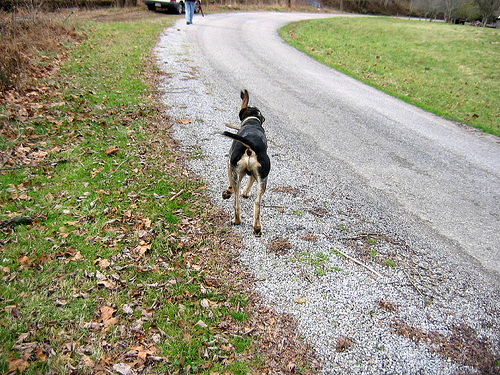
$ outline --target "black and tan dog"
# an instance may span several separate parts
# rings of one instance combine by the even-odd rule
[[[241,180],[245,175],[249,175],[249,180],[242,193],[243,197],[248,198],[250,194],[250,190],[254,182],[257,181],[257,196],[254,205],[254,219],[253,226],[255,236],[261,236],[260,208],[262,197],[266,189],[267,179],[270,169],[270,160],[267,154],[267,139],[262,125],[265,120],[258,108],[248,106],[249,98],[247,90],[241,92],[242,105],[239,114],[241,125],[237,134],[227,132],[223,132],[222,134],[233,139],[229,154],[228,175],[229,173],[229,184],[228,189],[222,193],[223,199],[229,199],[234,192],[235,198],[234,205],[235,213],[232,224],[241,224],[241,219],[239,195]]]

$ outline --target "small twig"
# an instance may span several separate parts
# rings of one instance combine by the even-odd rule
[[[375,233],[362,233],[355,237],[345,237],[341,239],[344,240],[363,240],[367,238],[377,238],[383,240],[384,240],[389,243],[396,245],[402,246],[406,245],[403,242],[394,240],[389,237],[386,235]]]
[[[71,16],[74,14],[74,11],[70,11],[72,12],[68,14],[70,15],[67,15],[63,21],[65,23],[69,18]]]
[[[250,328],[248,331],[244,332],[244,335],[248,335],[246,336],[250,335],[253,331],[255,331],[256,328],[254,327]]]
[[[174,200],[179,196],[186,190],[184,189],[182,189],[173,196],[169,199],[170,202]]]
[[[423,294],[419,289],[414,283],[410,277],[404,269],[402,270],[405,275],[411,284],[419,294],[423,297],[425,296]]]
[[[358,240],[369,237],[376,237],[381,238],[382,236],[382,235],[374,233],[362,233],[355,237],[345,237],[341,239],[346,240]]]
[[[344,253],[339,250],[335,249],[335,251],[352,261],[357,264],[367,269],[372,272],[376,275],[380,277],[384,277],[382,275],[375,270],[369,266],[364,264],[356,259]]]
[[[129,158],[126,159],[119,164],[112,173],[116,173],[121,166],[126,162],[131,159]]]

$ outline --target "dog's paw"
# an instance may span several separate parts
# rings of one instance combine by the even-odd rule
[[[261,227],[254,227],[254,235],[257,237],[261,237],[262,233],[262,231]]]
[[[241,220],[239,219],[233,218],[231,221],[232,225],[239,225],[241,224]]]
[[[232,196],[232,192],[229,190],[225,190],[222,194],[222,198],[224,199],[228,199]]]

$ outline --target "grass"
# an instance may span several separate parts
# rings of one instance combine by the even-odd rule
[[[311,266],[314,270],[315,275],[320,276],[325,276],[328,272],[341,270],[337,267],[329,267],[330,259],[329,255],[321,252],[316,253],[312,253],[308,251],[304,251],[296,254],[294,254],[294,258],[300,262],[307,265]]]
[[[168,125],[158,117],[165,115],[155,104],[149,77],[153,76],[150,52],[159,34],[174,18],[154,17],[123,22],[76,22],[76,31],[86,38],[73,40],[69,57],[57,73],[39,81],[35,91],[40,94],[1,103],[2,131],[5,141],[1,143],[0,202],[1,281],[0,286],[0,372],[92,374],[127,368],[144,373],[196,372],[243,374],[262,365],[252,347],[253,337],[235,334],[250,324],[244,294],[223,282],[211,280],[218,273],[209,267],[210,259],[220,250],[210,237],[211,232],[220,238],[224,233],[207,222],[203,185],[185,174],[177,165],[175,153],[167,147]],[[206,235],[193,230],[196,225],[205,228]],[[20,115],[25,109],[30,116]]]
[[[321,62],[394,96],[451,120],[469,124],[486,132],[500,136],[500,95],[498,62],[500,58],[500,32],[495,29],[469,27],[442,23],[380,17],[368,18],[342,18],[315,20],[294,23],[281,28],[280,35],[293,46],[309,54]]]

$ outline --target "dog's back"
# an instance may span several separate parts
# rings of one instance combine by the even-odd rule
[[[236,135],[228,132],[224,132],[225,135],[234,139],[229,153],[231,165],[235,166],[243,159],[245,152],[249,158],[253,152],[259,164],[259,174],[263,180],[268,176],[270,169],[270,160],[267,154],[267,141],[264,130],[260,122],[256,119],[251,119],[244,124]],[[252,168],[247,168],[247,174],[251,173]]]

